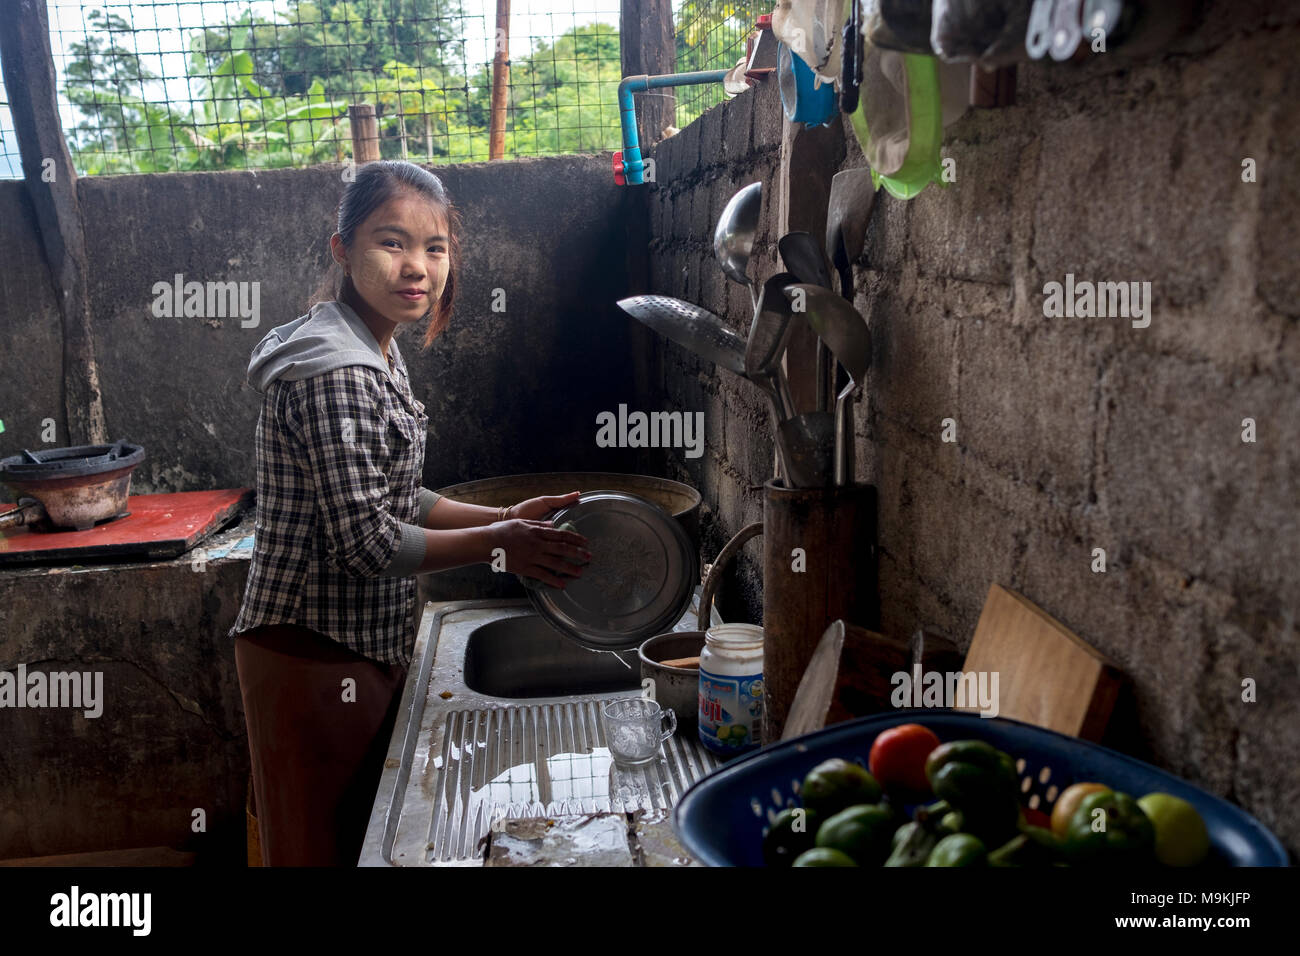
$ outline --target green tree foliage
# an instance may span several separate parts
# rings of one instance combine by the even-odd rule
[[[65,93],[82,117],[68,139],[77,169],[87,174],[299,165],[346,159],[350,152],[348,103],[373,103],[379,120],[381,156],[445,161],[487,158],[491,88],[491,64],[466,64],[458,33],[463,24],[460,0],[402,0],[404,20],[392,21],[392,0],[292,0],[269,21],[246,10],[227,26],[190,31],[187,76],[193,101],[168,102],[160,80],[140,62],[130,25],[115,15],[89,14],[87,39],[71,46]],[[506,141],[507,156],[608,149],[618,142],[617,86],[620,78],[619,37],[611,26],[593,24],[572,29],[552,42],[536,38],[526,56],[513,55]]]
[[[758,15],[770,13],[774,4],[768,0],[685,0],[676,9],[675,53],[677,72],[729,69],[745,55],[745,38],[753,31]],[[720,85],[681,88],[677,91],[678,125],[684,125],[700,115],[705,109],[722,101],[726,97]]]
[[[552,44],[538,38],[530,54],[511,69],[511,90],[506,141],[508,149],[524,154],[606,150],[620,138],[617,92],[621,76],[619,37],[611,26],[594,24],[573,29]]]
[[[131,26],[119,16],[94,9],[87,14],[87,41],[70,46],[71,58],[66,69],[66,95],[83,117],[68,134],[69,146],[78,167],[85,168],[79,157],[92,152],[101,158],[94,172],[158,171],[170,168],[167,161],[172,144],[166,111],[153,108],[145,100],[147,85],[158,78],[144,67],[134,52]]]
[[[424,71],[459,66],[462,56],[460,31],[465,13],[459,0],[291,0],[273,21],[246,11],[229,27],[208,27],[194,36],[212,72],[232,53],[246,49],[253,58],[255,81],[276,95],[303,95],[315,80],[323,82],[327,96],[345,95],[357,89],[357,84],[374,76],[378,64],[400,62]]]

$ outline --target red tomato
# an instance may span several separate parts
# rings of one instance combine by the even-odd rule
[[[877,736],[871,749],[868,762],[870,773],[884,789],[921,794],[928,793],[930,788],[925,773],[926,758],[941,742],[933,732],[919,724],[903,724],[884,731]]]
[[[1022,809],[1025,816],[1025,822],[1029,825],[1050,830],[1051,828],[1051,817],[1043,811],[1026,807]]]

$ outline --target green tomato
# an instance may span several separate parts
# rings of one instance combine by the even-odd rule
[[[1071,819],[1064,839],[1066,852],[1074,864],[1139,864],[1150,860],[1155,841],[1155,830],[1151,821],[1132,797],[1122,792],[1098,791],[1082,798]]]
[[[985,865],[987,858],[987,851],[985,845],[979,838],[967,833],[957,833],[946,836],[937,843],[926,862],[926,867],[973,867]]]
[[[889,854],[896,823],[892,810],[881,804],[853,806],[835,814],[825,821],[818,830],[815,843],[819,847],[835,849],[848,855],[860,866],[879,866]]]
[[[1189,802],[1173,795],[1158,792],[1145,795],[1136,802],[1151,821],[1155,830],[1154,847],[1155,858],[1163,865],[1175,867],[1195,866],[1204,860],[1210,850],[1210,841],[1206,825],[1198,812]]]

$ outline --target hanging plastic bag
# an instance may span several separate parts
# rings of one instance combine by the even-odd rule
[[[891,176],[901,169],[909,153],[911,119],[908,84],[903,54],[867,43],[865,47],[862,83],[860,89],[858,109],[852,114],[851,121],[867,162],[875,175]]]
[[[772,14],[772,32],[777,39],[799,56],[823,82],[836,82],[840,67],[841,27],[844,21],[841,15],[841,0],[778,0]]]
[[[934,52],[946,61],[959,62],[977,61],[982,65],[992,67],[1006,65],[1026,58],[1025,41],[1032,0],[933,0],[930,42]]]
[[[932,9],[932,0],[863,0],[863,33],[868,43],[884,49],[929,55],[932,51],[930,43]]]
[[[959,119],[967,107],[969,68],[941,63],[936,57],[881,49],[867,42],[864,49],[863,78],[858,107],[849,119],[872,172],[873,180],[896,198],[911,199],[932,182],[941,181],[942,163],[940,152],[944,127]]]
[[[730,99],[748,90],[748,83],[745,76],[748,66],[748,60],[742,56],[725,76],[722,83],[724,92]]]

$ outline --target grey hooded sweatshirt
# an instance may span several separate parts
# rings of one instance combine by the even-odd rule
[[[315,304],[306,315],[270,330],[253,350],[248,370],[248,382],[262,394],[275,380],[297,381],[342,367],[360,365],[378,370],[396,382],[395,376],[373,334],[356,312],[343,302],[330,301]],[[425,558],[425,540],[422,528],[400,522],[400,545],[392,561],[378,576],[403,576],[415,573]],[[440,495],[422,487],[419,491],[419,520],[422,525]],[[389,342],[394,364],[404,366],[396,339]]]

